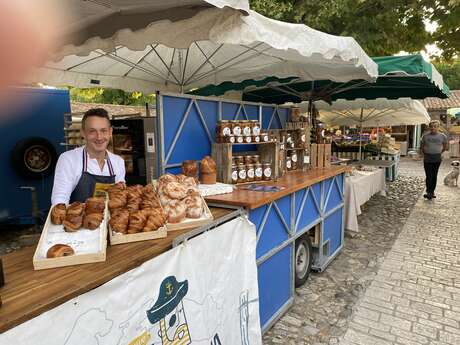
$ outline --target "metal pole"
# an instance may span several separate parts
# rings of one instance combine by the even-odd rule
[[[361,108],[360,121],[360,127],[359,144],[359,160],[362,160],[362,143],[361,138],[362,140],[363,126],[363,108]]]

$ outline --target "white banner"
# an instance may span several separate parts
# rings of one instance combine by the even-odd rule
[[[255,254],[256,238],[254,225],[240,217],[201,235],[161,255],[91,291],[69,301],[0,335],[0,345],[20,344],[25,345],[197,345],[258,345],[262,343],[259,316],[257,273]]]

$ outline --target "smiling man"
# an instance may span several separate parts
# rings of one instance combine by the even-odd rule
[[[101,108],[95,108],[87,111],[83,116],[82,123],[81,134],[86,141],[86,145],[66,152],[60,155],[56,166],[53,190],[51,199],[52,205],[63,203],[67,204],[76,201],[83,202],[94,194],[96,184],[109,184],[125,181],[125,165],[123,159],[119,156],[107,151],[107,147],[112,137],[112,129],[107,111]]]

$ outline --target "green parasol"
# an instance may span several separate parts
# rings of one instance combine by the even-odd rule
[[[282,104],[288,102],[299,103],[306,100],[323,100],[330,102],[339,99],[353,100],[358,98],[371,99],[381,98],[394,99],[403,98],[422,99],[429,97],[448,98],[450,89],[444,84],[442,76],[431,63],[425,61],[421,55],[417,55],[377,57],[371,58],[378,64],[379,76],[375,83],[362,80],[354,80],[347,82],[335,82],[328,80],[305,81],[295,77],[280,79],[271,76],[261,80],[248,79],[238,83],[226,82],[216,85],[211,85],[192,91],[193,94],[209,96],[214,95],[218,96],[230,91],[243,91],[243,99],[249,101]]]

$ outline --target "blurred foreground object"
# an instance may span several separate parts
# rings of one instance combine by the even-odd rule
[[[41,64],[46,60],[48,52],[59,43],[52,37],[55,35],[58,22],[63,16],[58,14],[52,1],[38,1],[16,0],[14,1],[1,1],[0,10],[0,105],[6,100],[5,87],[18,84],[23,78],[34,67]]]

